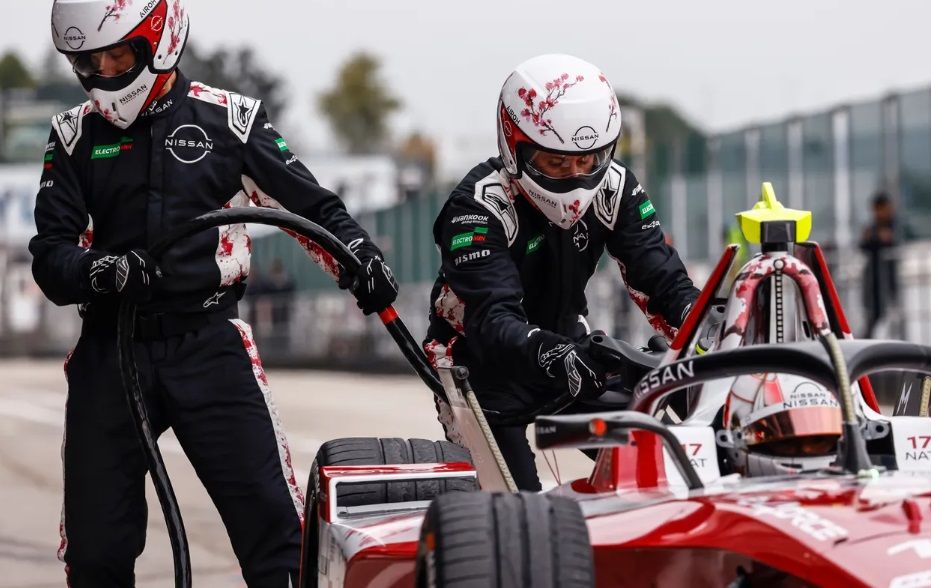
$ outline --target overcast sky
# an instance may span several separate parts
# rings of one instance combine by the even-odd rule
[[[484,142],[494,151],[494,109],[500,85],[515,64],[538,53],[557,52],[574,54],[600,66],[617,90],[649,100],[671,102],[698,124],[709,130],[724,130],[749,123],[830,106],[843,101],[876,97],[887,91],[931,85],[931,3],[923,1],[807,0],[752,1],[740,0],[621,1],[551,0],[520,1],[492,0],[187,0],[194,40],[203,48],[247,44],[256,47],[263,62],[284,75],[293,94],[289,112],[272,116],[301,131],[297,141],[315,150],[328,150],[328,132],[311,100],[333,82],[338,68],[354,51],[367,50],[383,59],[383,78],[404,104],[404,112],[394,118],[395,130],[421,129],[430,135]],[[0,49],[17,49],[36,63],[51,44],[49,29],[50,0],[15,1],[16,18],[4,21]]]

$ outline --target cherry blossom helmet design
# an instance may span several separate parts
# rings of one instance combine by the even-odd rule
[[[176,67],[187,41],[189,26],[188,17],[181,0],[54,0],[51,19],[52,37],[57,50],[66,55],[96,111],[119,128],[126,128],[134,122],[141,112],[152,104]]]
[[[834,462],[836,447],[841,434],[841,411],[833,394],[821,385],[799,376],[771,373],[738,377],[734,380],[724,408],[723,419],[728,456],[738,471],[747,476],[785,475],[826,468]]]
[[[554,54],[535,57],[517,66],[504,83],[498,103],[497,131],[500,154],[506,171],[515,182],[520,192],[553,223],[564,229],[570,228],[583,216],[593,200],[609,169],[621,128],[619,105],[613,88],[599,68],[583,60],[567,55]]]

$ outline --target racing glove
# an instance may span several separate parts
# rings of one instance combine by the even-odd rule
[[[356,297],[358,305],[365,315],[382,311],[393,303],[397,298],[399,287],[391,269],[378,257],[360,258],[361,266],[357,275],[345,271],[341,273],[338,283],[340,288],[347,289]]]
[[[585,348],[566,337],[548,331],[537,329],[528,336],[530,350],[535,353],[536,363],[543,373],[561,383],[573,398],[586,399],[596,398],[604,394],[606,377],[605,368],[598,362],[593,359]]]
[[[127,296],[136,301],[146,301],[151,295],[150,286],[163,275],[157,265],[147,252],[141,249],[135,249],[121,256],[105,255],[92,261],[87,268],[87,278],[90,289],[97,294],[118,294]]]

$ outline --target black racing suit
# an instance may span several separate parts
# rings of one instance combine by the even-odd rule
[[[61,553],[72,586],[128,586],[134,583],[134,561],[144,548],[146,521],[143,456],[130,419],[119,375],[115,326],[119,297],[94,293],[88,278],[89,263],[104,256],[152,246],[168,230],[203,213],[231,206],[259,205],[285,208],[323,225],[345,243],[356,241],[362,255],[379,252],[334,194],[320,187],[272,126],[260,101],[186,80],[180,73],[171,91],[124,131],[110,124],[86,103],[54,117],[35,214],[38,233],[30,242],[34,276],[45,294],[58,305],[80,304],[84,320],[81,337],[66,367],[69,391],[64,446],[64,497]],[[244,224],[211,229],[183,241],[159,262],[165,277],[154,284],[152,300],[140,306],[136,328],[136,355],[152,421],[158,434],[171,426],[219,511],[249,586],[286,586],[297,581],[303,500],[292,469],[289,452],[248,325],[237,319],[236,309],[249,269],[251,243]],[[311,255],[335,271],[333,260],[304,240]]]
[[[613,163],[593,203],[576,225],[566,231],[553,224],[515,189],[497,157],[476,166],[455,188],[434,224],[434,239],[441,252],[442,265],[431,295],[430,322],[424,348],[437,366],[452,362],[469,367],[470,381],[520,485],[531,490],[539,487],[532,455],[524,437],[526,426],[510,427],[495,426],[498,415],[517,416],[539,409],[565,391],[543,373],[527,337],[536,327],[578,339],[586,333],[587,304],[584,290],[605,249],[617,262],[630,295],[657,330],[672,338],[687,308],[698,295],[676,251],[666,243],[652,203],[632,172],[618,162]]]

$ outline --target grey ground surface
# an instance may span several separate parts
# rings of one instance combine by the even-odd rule
[[[66,386],[61,361],[0,361],[0,571],[0,588],[40,588],[64,586],[63,565],[56,558],[61,501],[61,466],[60,455]],[[426,388],[415,377],[362,375],[314,371],[269,371],[268,376],[273,394],[287,432],[299,481],[305,486],[308,470],[319,445],[325,440],[338,437],[359,436],[442,438],[442,429],[436,421],[432,401]],[[180,503],[191,545],[195,585],[202,588],[245,586],[217,513],[170,431],[159,441]],[[173,587],[170,545],[154,492],[148,483],[149,525],[146,551],[136,564],[138,587]],[[584,472],[587,460],[578,453],[558,453],[562,478]],[[538,467],[546,485],[555,483],[542,459],[538,459]]]

